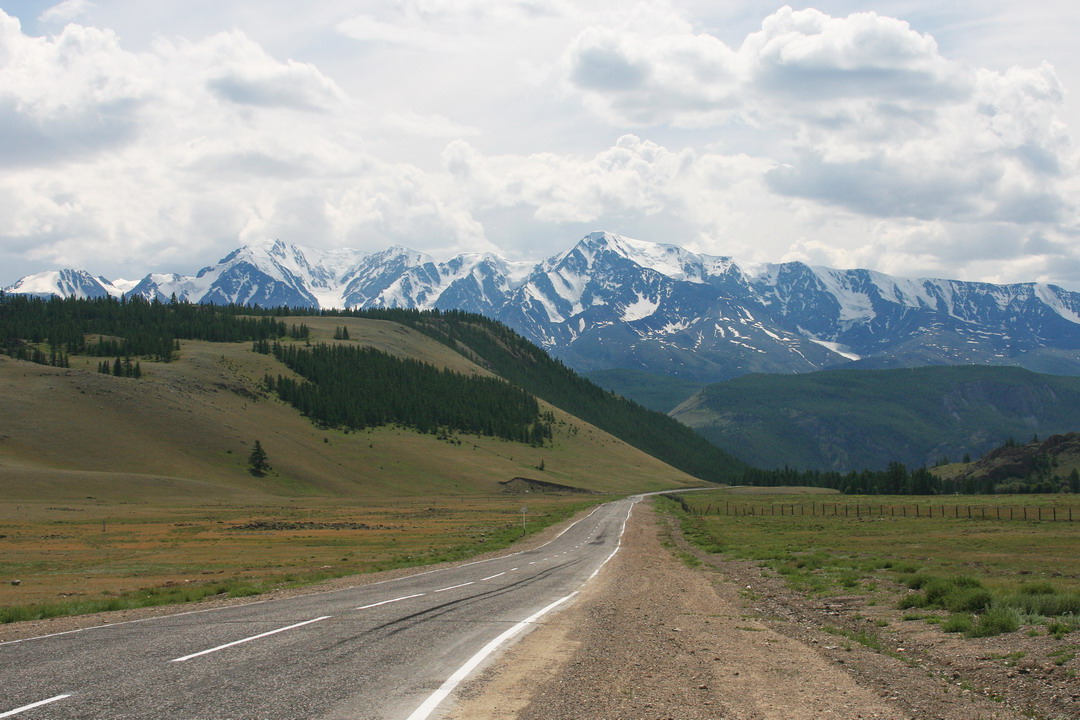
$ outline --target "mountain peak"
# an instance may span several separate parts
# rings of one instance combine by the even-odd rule
[[[5,291],[44,297],[53,296],[87,298],[103,297],[107,295],[118,296],[123,293],[104,277],[96,277],[84,270],[66,268],[57,270],[46,271],[23,277]]]

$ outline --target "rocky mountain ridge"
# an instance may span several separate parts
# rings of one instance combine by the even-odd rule
[[[567,251],[539,263],[513,262],[489,253],[461,254],[443,262],[399,246],[375,253],[344,249],[326,251],[275,241],[242,247],[192,276],[151,273],[136,283],[110,281],[79,270],[53,271],[23,278],[5,291],[87,297],[108,295],[209,303],[233,303],[312,308],[409,308],[471,311],[500,320],[581,372],[627,367],[711,383],[752,372],[792,373],[844,366],[867,367],[974,364],[1016,365],[1043,372],[1080,375],[1080,294],[1042,283],[996,284],[950,280],[897,278],[869,270],[840,270],[798,263],[742,265],[730,257],[702,255],[674,245],[646,242],[599,231],[586,236]]]

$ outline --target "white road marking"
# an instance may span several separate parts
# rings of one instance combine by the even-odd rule
[[[355,610],[363,610],[391,603],[422,596],[426,593],[418,593],[416,594],[390,599],[355,608]]]
[[[623,535],[625,531],[626,525],[634,506],[636,503],[632,503],[622,524],[616,546],[606,559],[595,569],[588,579],[590,580],[596,577],[602,568],[613,558],[620,548]]]
[[[69,693],[55,696],[51,698],[32,703],[12,710],[0,713],[0,718],[7,718],[26,711],[45,705],[70,697],[73,694]]]
[[[322,616],[316,618],[273,630],[202,651],[178,658],[172,660],[171,662],[183,662],[193,658],[208,654],[234,646],[272,635],[292,629],[324,620],[332,616]]]
[[[505,571],[480,579],[481,582],[493,579],[501,576],[506,574],[506,572]]]
[[[433,592],[437,593],[463,587],[474,584],[474,580],[456,585],[442,588]]]
[[[456,687],[463,680],[494,651],[501,645],[532,623],[558,606],[577,595],[577,591],[557,600],[502,633],[487,644],[454,673],[406,719],[409,720],[425,720]]]

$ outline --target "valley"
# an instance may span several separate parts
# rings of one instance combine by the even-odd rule
[[[72,356],[70,368],[53,368],[0,356],[0,390],[5,418],[0,445],[0,578],[0,603],[10,620],[74,612],[250,594],[335,576],[460,558],[506,545],[520,536],[523,505],[529,533],[618,494],[696,485],[700,482],[553,406],[554,437],[542,447],[473,435],[429,435],[394,426],[357,431],[319,427],[260,387],[263,374],[286,370],[245,343],[183,342],[175,362],[143,362],[139,380],[99,374],[96,357]],[[346,318],[303,318],[314,341],[331,340],[336,327],[347,326],[353,341],[460,372],[491,375],[487,370],[419,332],[389,321]],[[501,482],[525,476],[596,493],[507,495]],[[249,473],[246,460],[256,439],[265,448],[272,469],[262,478]]]

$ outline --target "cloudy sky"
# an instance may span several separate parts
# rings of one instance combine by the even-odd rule
[[[77,267],[114,279],[165,270],[191,273],[242,244],[275,238],[316,247],[379,250],[396,243],[443,258],[462,251],[494,251],[512,259],[540,259],[569,248],[584,233],[599,229],[748,261],[799,260],[836,267],[867,267],[894,274],[1003,282],[1041,280],[1080,291],[1080,159],[1072,137],[1080,128],[1080,56],[1074,50],[1080,7],[1074,0],[832,1],[783,5],[754,0],[319,0],[303,3],[244,0],[67,0],[61,3],[0,0],[0,286],[46,268]]]

